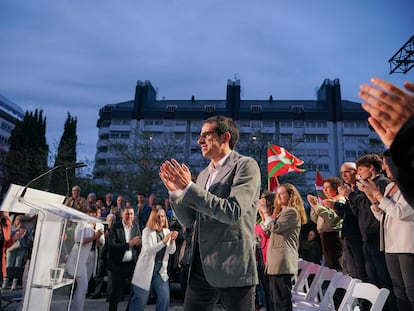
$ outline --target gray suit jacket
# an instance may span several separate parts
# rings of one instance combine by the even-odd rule
[[[190,227],[196,222],[196,236],[199,247],[201,260],[206,279],[213,287],[238,287],[254,285],[258,283],[255,255],[255,238],[254,229],[256,221],[257,205],[260,189],[260,172],[257,162],[251,158],[244,156],[232,151],[207,192],[205,188],[209,174],[208,169],[204,169],[199,175],[196,184],[191,185],[185,195],[172,202],[172,207],[178,220],[185,226]]]
[[[267,250],[267,261],[265,271],[266,269],[267,274],[273,275],[284,274],[297,274],[299,236],[301,225],[300,217],[298,211],[292,207],[284,207],[278,217],[267,225],[267,230],[265,231],[270,233],[270,238]]]

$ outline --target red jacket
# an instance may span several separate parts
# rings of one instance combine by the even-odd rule
[[[4,238],[2,247],[1,266],[2,277],[6,277],[7,275],[6,262],[6,251],[14,242],[12,238],[11,237],[11,222],[9,218],[8,217],[4,217],[5,221],[1,221],[1,229],[3,233],[3,238]]]

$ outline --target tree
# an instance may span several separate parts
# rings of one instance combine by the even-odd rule
[[[49,148],[46,142],[46,118],[43,117],[43,110],[33,112],[26,112],[22,121],[18,121],[12,132],[9,140],[10,148],[8,154],[5,156],[3,165],[6,167],[6,175],[3,181],[2,196],[6,192],[10,184],[13,183],[22,185],[26,184],[31,180],[47,170],[47,161]],[[38,188],[44,188],[47,184],[44,180],[40,180],[31,185],[31,187]]]
[[[103,179],[107,185],[111,187],[108,191],[117,192],[126,196],[131,195],[135,195],[137,191],[143,192],[148,194],[155,193],[159,196],[164,195],[166,191],[158,175],[160,166],[165,160],[173,157],[180,161],[184,160],[176,154],[176,142],[172,139],[155,139],[150,135],[142,133],[138,133],[136,138],[133,142],[123,139],[110,139],[109,144],[109,148],[111,160],[107,161],[105,171],[99,172],[99,179]]]
[[[58,151],[56,156],[54,165],[55,167],[59,165],[65,166],[69,163],[73,163],[76,162],[77,155],[76,151],[77,137],[76,133],[77,125],[77,118],[72,117],[68,112],[67,118],[64,125],[64,130],[58,147]],[[50,185],[50,190],[55,193],[66,194],[70,190],[67,189],[66,174],[68,174],[69,185],[71,185],[71,181],[75,178],[75,169],[62,169],[58,169],[51,174]]]

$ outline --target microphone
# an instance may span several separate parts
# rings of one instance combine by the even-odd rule
[[[66,168],[65,169],[66,184],[67,188],[67,196],[71,195],[70,194],[69,181],[68,171],[71,169],[79,168],[88,166],[86,164],[82,162],[77,162],[79,163],[72,163],[68,164]]]
[[[82,162],[78,162],[76,163],[70,163],[66,165],[66,170],[74,168],[78,168],[85,167],[88,165]]]
[[[58,169],[63,167],[70,168],[75,168],[87,166],[87,165],[81,162],[77,163],[71,163],[64,165],[58,165],[50,169],[33,179],[28,182],[25,186],[20,196],[20,198],[23,198],[29,186],[36,181],[49,174]]]

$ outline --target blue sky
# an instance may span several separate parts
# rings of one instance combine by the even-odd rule
[[[343,99],[359,101],[357,96],[359,85],[374,76],[381,77],[401,85],[404,80],[414,81],[414,69],[406,74],[389,74],[388,60],[414,33],[414,2],[410,0],[381,1],[367,0],[330,1],[326,0],[271,1],[267,0],[188,0],[150,1],[128,0],[117,1],[97,0],[30,0],[22,1],[2,0],[0,4],[0,92],[25,110],[43,109],[47,122],[47,137],[50,148],[55,150],[62,134],[64,122],[68,112],[78,118],[78,160],[93,160],[97,138],[96,122],[99,110],[104,105],[133,99],[137,80],[150,80],[157,89],[159,99],[187,99],[193,95],[200,99],[225,99],[227,79],[241,79],[242,99],[265,99],[272,95],[274,99],[315,99],[315,89],[326,79],[340,78]]]

